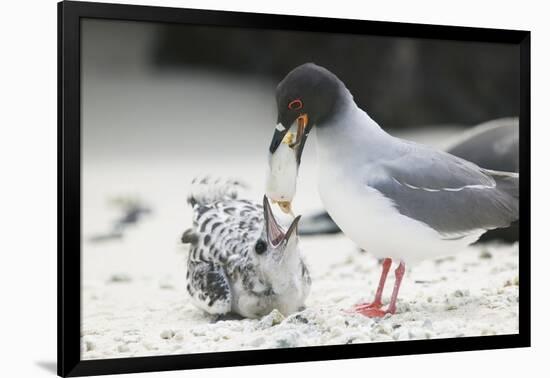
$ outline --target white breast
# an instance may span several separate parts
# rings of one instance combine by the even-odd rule
[[[366,181],[351,167],[359,165],[349,160],[358,157],[343,151],[341,146],[346,144],[342,136],[317,131],[318,173],[318,189],[325,208],[344,233],[360,247],[380,258],[388,257],[407,262],[411,262],[443,255],[456,253],[480,237],[481,232],[461,239],[453,240],[446,240],[436,231],[425,224],[400,214],[391,201],[376,190],[367,186]]]

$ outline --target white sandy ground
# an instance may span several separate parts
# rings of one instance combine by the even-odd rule
[[[209,352],[248,349],[289,347],[435,338],[505,334],[518,333],[518,298],[517,247],[471,248],[458,258],[440,261],[428,261],[410,270],[403,286],[397,314],[380,320],[373,320],[360,315],[348,314],[343,311],[358,301],[371,298],[376,283],[378,268],[374,259],[366,254],[359,254],[344,237],[319,238],[305,242],[314,284],[305,310],[286,317],[276,310],[262,319],[228,320],[215,322],[192,305],[185,294],[183,275],[160,278],[127,276],[128,282],[98,282],[85,284],[83,293],[85,313],[82,331],[82,355],[84,359]],[[316,253],[332,254],[334,248],[339,248],[342,253],[336,258],[317,264]]]
[[[353,243],[343,235],[302,238],[302,248],[312,275],[313,285],[305,310],[285,317],[276,310],[262,319],[227,320],[216,322],[191,304],[185,289],[185,274],[186,248],[177,243],[181,233],[190,223],[190,212],[184,200],[188,182],[193,175],[206,171],[214,175],[233,170],[245,172],[253,184],[248,197],[260,199],[264,164],[234,161],[223,166],[216,162],[205,162],[195,169],[183,163],[144,162],[119,169],[101,162],[85,166],[83,178],[82,309],[81,350],[83,359],[194,353],[218,351],[403,340],[518,333],[518,247],[505,245],[473,246],[456,256],[427,261],[409,267],[402,285],[397,314],[383,319],[375,320],[342,311],[363,300],[372,300],[381,268],[370,254],[359,251]],[[128,231],[123,240],[92,244],[86,241],[87,237],[106,230],[116,213],[106,205],[106,199],[117,194],[128,194],[142,197],[153,209],[153,214]],[[304,172],[296,204],[298,214],[320,208],[307,168]],[[394,278],[390,275],[385,294],[386,302],[391,292]]]

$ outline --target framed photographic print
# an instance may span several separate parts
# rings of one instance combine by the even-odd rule
[[[59,34],[59,192],[58,375],[74,376],[519,347],[530,346],[530,32],[504,30],[63,1],[58,4]]]

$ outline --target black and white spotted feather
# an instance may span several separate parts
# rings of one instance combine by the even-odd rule
[[[193,208],[193,227],[185,231],[182,237],[182,242],[190,245],[187,268],[187,289],[195,305],[210,314],[226,314],[231,312],[247,317],[258,317],[268,313],[276,308],[283,313],[292,313],[302,307],[309,292],[311,282],[308,270],[300,254],[296,227],[299,218],[295,219],[289,230],[285,231],[276,221],[269,205],[265,199],[263,206],[238,197],[239,190],[245,187],[239,180],[212,179],[207,177],[193,180],[191,192],[188,197],[188,202]]]

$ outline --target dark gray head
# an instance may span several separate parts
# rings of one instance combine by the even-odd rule
[[[270,146],[270,152],[274,153],[279,146],[287,131],[294,123],[298,122],[298,139],[295,144],[296,158],[299,164],[308,133],[314,125],[320,126],[331,117],[346,91],[345,87],[338,77],[326,69],[313,63],[307,63],[293,69],[278,85],[276,91],[276,98],[278,113],[278,124]]]
[[[306,63],[292,70],[278,85],[276,91],[276,98],[278,113],[278,123],[282,124],[285,128],[289,128],[296,120],[300,114],[308,114],[309,123],[312,125],[321,123],[325,120],[330,117],[334,106],[343,85],[339,79],[332,73],[326,69],[313,63]]]

